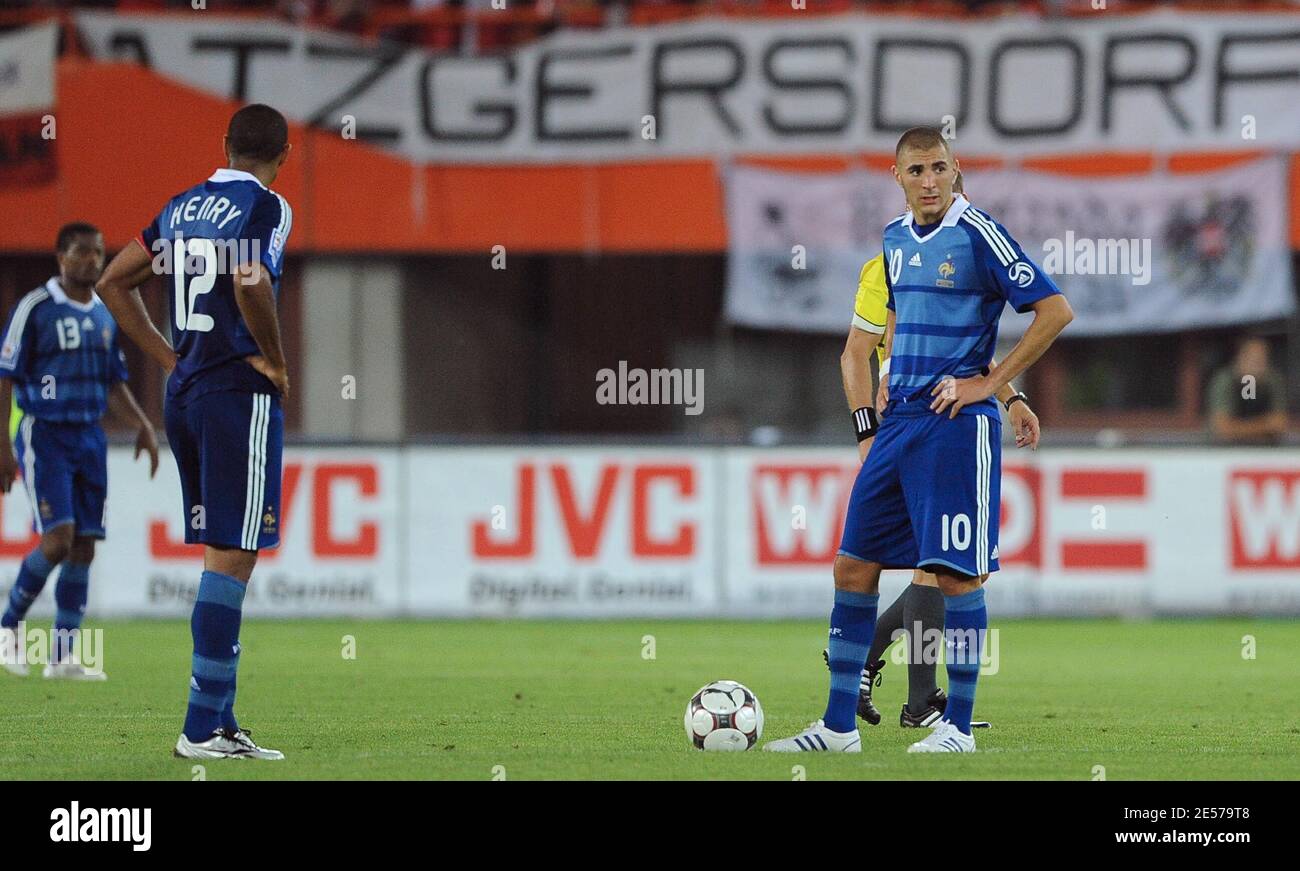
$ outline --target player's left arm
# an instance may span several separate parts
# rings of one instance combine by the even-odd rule
[[[1073,318],[1071,307],[1054,282],[1032,263],[1015,240],[1000,225],[981,215],[969,222],[972,241],[979,256],[987,284],[1020,313],[1032,311],[1035,317],[1026,331],[1002,363],[987,374],[959,379],[948,379],[935,387],[931,408],[938,413],[948,412],[953,419],[961,408],[989,398],[1036,362]]]
[[[142,452],[148,452],[150,463],[150,478],[155,477],[159,462],[159,448],[154,428],[141,408],[125,380],[115,380],[109,392],[109,411],[116,419],[127,421],[137,428],[134,456],[137,460]]]
[[[994,396],[1007,410],[1008,417],[1014,431],[1017,448],[1028,447],[1036,451],[1041,434],[1041,430],[1039,420],[1025,399],[1021,399],[1007,408],[1006,404],[1018,393],[1010,381],[998,389]],[[995,361],[990,361],[990,370],[996,369],[998,365]]]
[[[1043,298],[1029,305],[1035,316],[1025,333],[1002,362],[986,376],[991,394],[1025,371],[1042,356],[1063,330],[1073,319],[1073,311],[1064,295],[1058,293]]]
[[[238,265],[234,277],[234,295],[243,320],[259,350],[259,354],[245,358],[249,364],[273,383],[284,400],[289,396],[289,380],[282,346],[276,305],[275,284],[281,276],[284,249],[292,226],[292,213],[287,202],[279,196],[268,192],[258,200],[241,235],[241,239],[251,243],[253,258]]]
[[[119,327],[123,331],[169,374],[177,364],[175,350],[153,323],[139,293],[138,287],[154,273],[153,262],[149,253],[138,240],[134,240],[115,256],[96,285],[96,291],[110,311]]]
[[[289,395],[289,383],[286,364],[282,348],[274,291],[270,275],[259,262],[239,266],[234,283],[236,301],[244,321],[259,350],[260,354],[247,358],[247,362],[274,384],[284,399]]]
[[[1063,295],[1057,293],[1034,302],[1029,306],[1035,316],[1025,333],[998,367],[986,375],[978,375],[970,378],[950,380],[936,387],[933,392],[937,395],[931,406],[938,414],[948,409],[950,418],[954,418],[962,407],[987,399],[1038,360],[1073,318],[1072,309]]]

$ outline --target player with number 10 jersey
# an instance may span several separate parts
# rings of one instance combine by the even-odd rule
[[[907,199],[909,211],[884,229],[883,240],[890,313],[894,328],[887,408],[870,452],[854,484],[847,507],[844,532],[834,568],[835,594],[827,656],[832,680],[825,714],[802,732],[764,748],[782,752],[859,752],[862,744],[854,720],[860,677],[876,631],[880,571],[885,568],[920,568],[934,573],[944,598],[944,637],[950,692],[943,719],[929,736],[909,747],[910,752],[972,752],[971,717],[987,620],[982,583],[998,568],[1000,419],[993,395],[1042,355],[1072,318],[1070,307],[1055,285],[1000,226],[953,190],[960,168],[947,140],[934,128],[906,130],[896,147],[894,174]],[[1035,317],[1001,365],[991,370],[1000,317],[1006,305]]]

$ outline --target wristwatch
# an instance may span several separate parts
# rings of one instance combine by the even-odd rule
[[[1027,396],[1022,392],[1017,392],[1004,403],[1004,409],[1009,412],[1010,408],[1015,402],[1020,401],[1027,403]]]

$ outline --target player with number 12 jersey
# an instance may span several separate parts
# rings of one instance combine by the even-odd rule
[[[223,144],[229,165],[169,200],[158,215],[112,263],[101,282],[101,294],[125,331],[170,373],[165,408],[166,431],[179,471],[184,509],[185,541],[205,545],[205,563],[191,623],[194,645],[188,711],[175,755],[192,758],[248,757],[279,760],[284,754],[256,746],[234,716],[242,603],[260,549],[279,545],[281,461],[283,434],[282,401],[289,391],[276,311],[284,248],[293,222],[288,202],[269,188],[289,152],[287,123],[279,112],[265,105],[250,105],[233,115]],[[134,287],[154,272],[163,274],[170,295],[172,346],[151,323]]]

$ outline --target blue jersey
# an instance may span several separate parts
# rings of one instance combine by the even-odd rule
[[[999,320],[1007,303],[1023,314],[1037,301],[1060,292],[1054,282],[1032,263],[1006,229],[957,195],[938,226],[918,237],[910,212],[889,224],[882,235],[889,291],[888,307],[895,311],[895,330],[889,376],[891,412],[918,413],[929,410],[932,389],[946,377],[966,378],[987,372],[995,350]],[[963,408],[960,413],[999,416],[993,398]]]
[[[284,198],[265,187],[252,173],[220,168],[206,181],[172,198],[153,222],[142,230],[139,241],[157,261],[162,257],[170,287],[172,341],[179,359],[168,384],[168,398],[188,400],[213,391],[276,392],[272,383],[243,359],[261,352],[242,318],[234,292],[235,269],[240,263],[260,262],[269,274],[278,299],[283,250],[291,228],[292,212]]]
[[[25,415],[42,421],[64,423],[98,423],[106,411],[110,387],[128,378],[125,358],[117,342],[117,325],[105,305],[96,295],[84,305],[69,298],[56,276],[23,297],[11,313],[0,352],[0,374],[13,379],[16,402]]]

